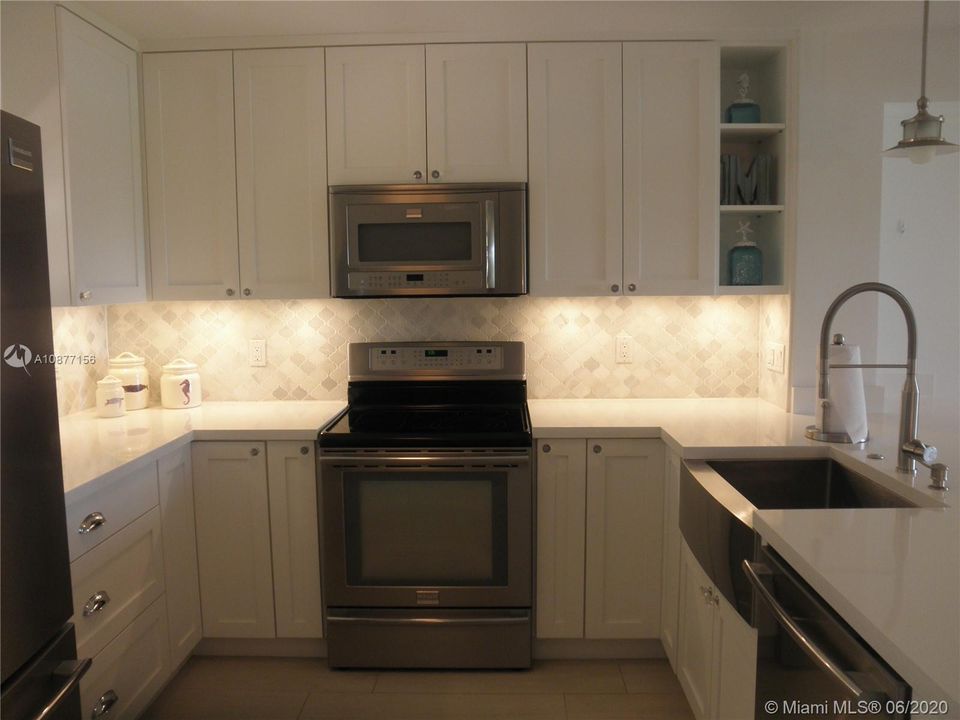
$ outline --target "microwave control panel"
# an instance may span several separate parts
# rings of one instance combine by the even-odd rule
[[[481,272],[472,270],[458,271],[381,272],[349,272],[348,277],[348,288],[355,290],[364,290],[373,292],[409,288],[427,288],[460,291],[481,289],[485,288],[484,277]]]
[[[435,348],[425,347],[405,347],[375,346],[370,349],[370,369],[376,371],[413,370],[430,369],[472,369],[497,370],[503,367],[502,347],[497,346],[478,345],[474,346],[440,347]]]

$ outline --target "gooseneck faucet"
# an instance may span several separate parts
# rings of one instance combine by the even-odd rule
[[[821,426],[808,426],[806,436],[811,439],[830,442],[854,442],[846,433],[827,432],[828,420],[832,410],[830,396],[830,369],[849,368],[877,369],[882,368],[901,368],[906,370],[906,377],[901,396],[901,409],[899,427],[897,471],[908,473],[915,473],[917,460],[932,470],[933,487],[945,490],[948,468],[940,463],[933,464],[937,457],[937,449],[918,440],[917,435],[919,409],[919,391],[916,376],[917,336],[916,320],[911,305],[903,294],[889,285],[877,282],[867,282],[850,287],[839,295],[827,309],[821,327],[818,358],[818,371],[819,375],[817,401],[820,410]],[[889,296],[898,304],[904,315],[907,331],[907,362],[902,364],[833,364],[829,362],[828,347],[833,321],[838,311],[851,298],[864,292],[876,292]]]

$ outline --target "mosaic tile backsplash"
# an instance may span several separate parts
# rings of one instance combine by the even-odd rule
[[[51,315],[53,330],[54,352],[62,359],[56,370],[59,414],[63,416],[95,405],[96,381],[106,374],[108,355],[107,328],[107,306],[71,308],[53,308]],[[96,362],[86,364],[79,361],[78,356],[93,356]]]
[[[560,299],[555,298],[336,300],[161,302],[112,306],[107,309],[110,356],[129,350],[145,357],[156,402],[162,365],[179,356],[199,363],[205,400],[326,400],[346,397],[346,349],[349,342],[428,340],[524,340],[530,398],[591,397],[752,397],[759,393],[758,350],[761,304],[760,297],[671,297]],[[614,363],[614,345],[617,334],[632,336],[634,363],[621,365]],[[248,340],[266,338],[268,366],[248,366]]]

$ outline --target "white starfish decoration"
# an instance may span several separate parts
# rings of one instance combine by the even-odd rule
[[[754,232],[750,225],[750,220],[740,220],[738,229],[736,232],[741,235],[741,242],[748,243],[748,234],[752,233]]]

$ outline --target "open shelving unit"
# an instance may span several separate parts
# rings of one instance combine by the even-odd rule
[[[788,99],[788,47],[764,45],[722,45],[720,51],[720,106],[719,130],[721,154],[736,155],[742,168],[748,168],[757,154],[766,153],[772,158],[771,188],[770,192],[773,203],[761,205],[723,204],[719,205],[718,280],[718,294],[777,294],[786,292],[787,261],[790,236],[788,217],[793,217],[789,202],[791,156]],[[754,232],[752,236],[763,254],[763,284],[755,286],[730,285],[728,253],[738,239],[736,232],[740,220],[749,219]],[[760,105],[761,123],[724,123],[726,107],[737,97],[737,81],[742,72],[750,76],[750,97]]]

